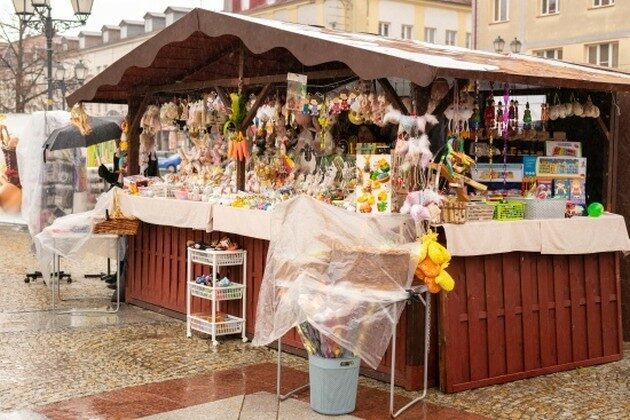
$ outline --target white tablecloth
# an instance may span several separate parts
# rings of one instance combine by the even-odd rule
[[[208,231],[218,231],[269,240],[271,233],[271,212],[266,211],[245,209],[194,201],[163,198],[153,198],[120,194],[120,202],[123,213],[137,218],[144,222],[159,225],[170,226]]]
[[[624,217],[607,213],[598,218],[582,217],[563,219],[470,222],[460,225],[444,224],[448,249],[452,256],[470,256],[503,253],[515,251],[532,252],[539,252],[543,254],[584,254],[617,251],[630,252],[630,242]]]
[[[255,210],[218,205],[213,205],[213,211],[212,230],[230,233],[261,239],[270,240],[271,232],[271,211]]]
[[[124,214],[134,216],[144,222],[158,225],[171,226],[183,228],[189,228],[207,231],[211,231],[212,211],[213,207],[212,204],[205,202],[182,200],[163,198],[153,198],[137,196],[133,196],[128,194],[119,194],[121,207]]]

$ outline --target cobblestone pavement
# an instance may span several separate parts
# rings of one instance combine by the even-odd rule
[[[207,340],[198,337],[186,339],[184,324],[180,321],[131,306],[124,306],[119,315],[92,317],[60,316],[41,311],[49,308],[49,290],[40,280],[30,284],[23,283],[23,274],[36,268],[35,259],[30,255],[28,234],[22,230],[0,225],[0,378],[0,411],[17,410],[83,396],[92,395],[124,387],[156,382],[274,360],[274,350],[254,348],[237,340],[223,341],[216,352]],[[495,418],[630,418],[630,345],[626,342],[624,359],[618,362],[448,395],[432,389],[427,397],[430,402]],[[99,280],[83,279],[81,274],[103,271],[104,261],[96,259],[81,264],[67,263],[66,268],[73,273],[73,284],[62,284],[62,291],[66,297],[91,296],[94,300],[86,303],[107,302],[112,292]],[[305,371],[307,366],[303,359],[287,355],[283,359],[286,365]],[[388,385],[362,377],[362,385],[384,389]],[[399,390],[401,394],[409,396],[414,394]]]

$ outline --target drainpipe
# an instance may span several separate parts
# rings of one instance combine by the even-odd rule
[[[471,48],[473,49],[477,49],[477,0],[472,0],[472,37]]]

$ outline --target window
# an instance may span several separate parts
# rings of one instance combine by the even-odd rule
[[[469,32],[467,32],[466,35],[466,48],[472,49],[472,34]]]
[[[615,4],[615,1],[613,0],[593,0],[593,7],[598,7],[611,6]]]
[[[546,15],[555,14],[559,12],[559,0],[541,0],[541,15]]]
[[[457,32],[458,31],[446,30],[445,35],[445,44],[448,45],[454,45],[456,44],[456,40]]]
[[[424,32],[424,41],[427,42],[431,43],[435,43],[436,29],[437,28],[425,27]]]
[[[588,63],[608,67],[618,67],[618,43],[608,43],[591,45],[587,46],[587,53]]]
[[[556,49],[537,50],[533,52],[536,56],[553,59],[557,59],[561,60],[562,58],[562,48],[558,48]]]
[[[494,0],[494,22],[506,22],[509,18],[508,12],[509,0]]]
[[[411,25],[402,25],[401,28],[401,38],[404,39],[410,39],[412,38],[413,26]]]
[[[389,33],[390,23],[383,22],[379,22],[378,31],[379,29],[379,35],[387,37],[389,36]]]

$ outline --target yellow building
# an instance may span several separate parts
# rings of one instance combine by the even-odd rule
[[[630,71],[630,1],[626,0],[474,0],[473,4],[473,25],[476,29],[476,48],[495,52],[494,41],[500,36],[505,42],[504,52],[510,52],[510,44],[516,37],[522,44],[522,52],[580,63],[590,63]]]
[[[232,0],[232,10],[253,16],[298,23],[316,25],[352,32],[361,32],[376,33],[393,38],[418,40],[457,46],[468,47],[472,46],[471,0]]]

